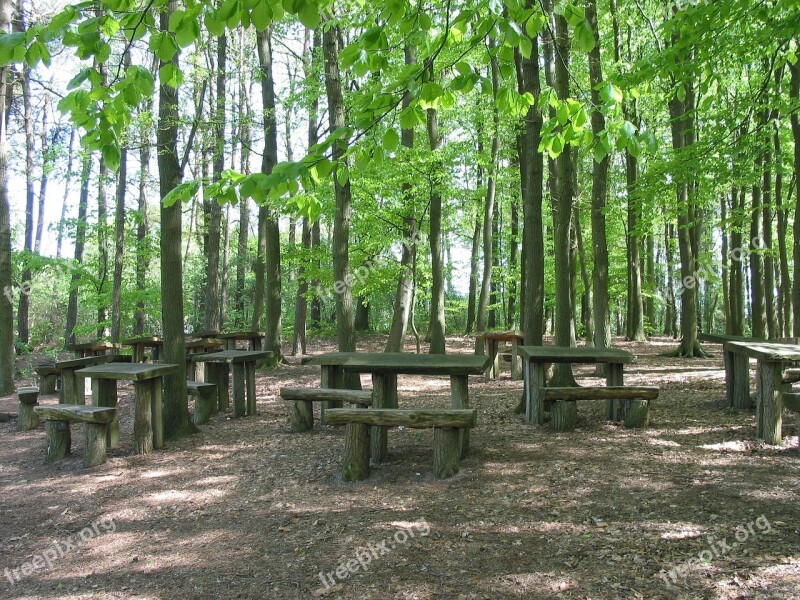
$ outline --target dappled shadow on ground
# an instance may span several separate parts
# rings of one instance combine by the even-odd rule
[[[389,432],[390,455],[365,482],[343,483],[338,475],[344,432],[318,426],[306,434],[289,433],[290,404],[277,397],[280,385],[319,385],[319,368],[292,364],[258,375],[258,416],[235,420],[220,413],[195,436],[170,442],[165,449],[147,456],[132,455],[132,389],[120,388],[122,443],[103,466],[86,471],[81,465],[83,440],[80,428],[73,426],[73,456],[45,467],[43,430],[17,434],[14,422],[1,424],[0,471],[0,575],[0,598],[46,598],[376,598],[791,598],[800,586],[797,519],[800,466],[794,420],[784,419],[785,445],[772,449],[755,441],[754,415],[725,407],[721,357],[687,361],[659,356],[670,342],[659,345],[622,343],[640,358],[626,372],[626,384],[661,386],[648,429],[631,430],[603,421],[603,402],[581,402],[576,432],[564,433],[527,425],[513,411],[523,389],[507,375],[492,383],[472,377],[469,390],[479,421],[471,436],[471,451],[457,476],[440,482],[431,475],[432,433],[426,429]],[[447,379],[400,377],[400,407],[449,406]],[[107,524],[48,563],[38,561],[57,542],[62,550],[98,521]],[[373,336],[359,340],[359,350],[381,350],[384,338]],[[452,338],[449,347],[454,351],[471,352],[472,339]],[[590,367],[575,369],[581,384],[595,384]],[[314,351],[333,350],[330,341],[314,345]]]

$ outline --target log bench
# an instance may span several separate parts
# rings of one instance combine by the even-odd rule
[[[55,367],[52,363],[51,365],[42,365],[35,367],[34,371],[39,377],[39,391],[43,394],[50,394],[55,392],[57,381],[61,375],[61,369]]]
[[[550,410],[552,425],[556,431],[566,432],[575,430],[577,418],[577,400],[624,400],[623,410],[624,426],[630,428],[641,428],[647,426],[649,419],[649,401],[658,398],[659,392],[658,387],[648,386],[604,386],[602,387],[556,387],[544,388],[544,398],[546,403],[550,404]]]
[[[790,368],[783,371],[782,379],[782,383],[789,385],[800,382],[800,368]]]
[[[105,463],[107,454],[107,428],[116,416],[116,408],[61,404],[34,407],[35,413],[45,422],[47,449],[45,465],[63,459],[70,453],[71,439],[70,426],[71,422],[80,422],[85,424],[85,445],[83,467],[92,467]]]
[[[330,425],[346,425],[342,478],[346,481],[354,481],[366,479],[369,475],[370,443],[370,427],[388,428],[401,426],[409,428],[434,428],[433,468],[434,476],[439,479],[449,478],[459,471],[462,448],[461,431],[475,426],[478,412],[473,409],[329,409],[326,413],[326,422]]]
[[[285,401],[294,401],[294,406],[291,421],[291,432],[303,432],[311,430],[313,426],[313,402],[336,402],[340,406],[343,401],[364,408],[372,405],[372,391],[325,388],[283,387],[280,390],[280,395]]]
[[[18,397],[19,401],[17,430],[21,432],[36,429],[39,425],[39,418],[34,409],[38,404],[39,388],[35,387],[23,387],[18,389]]]
[[[187,381],[187,394],[195,397],[194,423],[198,425],[204,424],[208,422],[212,414],[216,412],[217,404],[217,385],[210,383],[206,383],[194,381]]]

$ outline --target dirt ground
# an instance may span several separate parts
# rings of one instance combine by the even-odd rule
[[[431,475],[432,433],[429,429],[389,432],[390,457],[365,482],[345,483],[338,477],[344,430],[328,427],[294,435],[289,430],[290,404],[277,397],[280,385],[319,385],[319,367],[291,365],[257,375],[258,416],[234,420],[220,413],[195,436],[168,442],[163,450],[144,456],[132,455],[132,387],[120,387],[122,442],[102,467],[82,469],[82,426],[73,424],[73,455],[53,465],[44,466],[44,430],[17,433],[15,419],[0,425],[0,599],[354,598],[381,599],[610,598],[800,598],[800,457],[795,416],[784,415],[784,445],[770,448],[755,441],[754,413],[733,411],[725,405],[724,376],[719,346],[709,346],[715,357],[686,360],[658,356],[675,346],[671,340],[657,339],[648,343],[613,343],[636,354],[639,361],[625,370],[625,384],[660,386],[648,429],[631,430],[603,421],[603,402],[580,402],[578,430],[566,434],[526,424],[513,411],[521,395],[521,382],[510,380],[508,362],[499,381],[470,378],[470,398],[479,422],[471,435],[471,451],[454,478],[436,481]],[[448,407],[448,378],[400,377],[400,407]],[[450,352],[471,352],[470,338],[449,338]],[[359,350],[382,350],[383,337],[359,338]],[[0,398],[0,412],[16,413],[16,397]],[[575,368],[581,384],[593,384],[591,367]],[[331,341],[314,341],[311,353],[333,349]]]

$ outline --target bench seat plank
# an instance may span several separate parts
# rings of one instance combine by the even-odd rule
[[[326,423],[330,425],[344,425],[350,423],[357,423],[375,426],[388,427],[404,426],[410,428],[469,428],[475,426],[478,412],[474,409],[371,409],[367,410],[357,409],[331,409],[326,412]]]
[[[545,388],[545,399],[549,401],[568,401],[598,399],[596,400],[619,399],[623,400],[632,399],[639,399],[650,400],[658,398],[660,388],[653,386],[600,386],[596,387],[555,387]]]
[[[116,414],[116,408],[61,404],[37,406],[33,409],[43,421],[74,421],[87,423],[104,424],[108,424],[112,422]]]
[[[282,387],[280,390],[280,395],[284,400],[291,401],[342,401],[365,406],[372,406],[372,392],[368,390],[355,390],[324,388]]]

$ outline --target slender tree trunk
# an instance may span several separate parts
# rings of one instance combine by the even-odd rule
[[[500,217],[501,208],[500,204],[500,200],[496,198],[493,207],[491,230],[492,248],[492,258],[491,262],[492,276],[490,283],[490,290],[487,326],[490,330],[497,328],[502,319],[498,319],[498,307],[502,308],[503,303],[499,301],[499,294],[497,278],[494,274],[499,274],[499,268],[500,248],[501,244]]]
[[[60,217],[58,225],[57,236],[57,243],[56,256],[59,260],[62,256],[63,236],[66,218],[68,200],[70,193],[70,188],[73,175],[74,143],[75,133],[75,129],[70,129],[70,134],[67,153],[67,165],[65,177],[64,192],[62,200],[62,205]]]
[[[14,370],[15,364],[12,287],[10,208],[8,185],[7,127],[8,123],[5,117],[8,108],[7,101],[9,66],[0,67],[0,292],[3,296],[0,300],[0,395],[6,395],[14,392]],[[13,0],[0,0],[0,31],[4,34],[8,33],[13,11]]]
[[[144,335],[147,322],[147,303],[144,299],[144,295],[147,288],[147,277],[151,263],[151,253],[149,239],[148,201],[148,186],[152,139],[150,127],[144,122],[139,129],[139,152],[140,168],[138,182],[138,198],[136,248],[136,288],[139,298],[136,303],[134,319],[134,336],[140,336]],[[148,100],[142,110],[143,114],[148,114],[152,111],[153,100]],[[158,64],[158,58],[153,54],[151,58],[151,72],[155,74]]]
[[[592,283],[588,271],[581,224],[579,207],[575,205],[573,217],[575,224],[575,233],[577,249],[579,259],[580,273],[582,283],[584,291],[581,302],[581,322],[584,328],[585,338],[587,346],[594,346],[594,335],[593,328],[594,324],[592,314]]]
[[[775,208],[777,215],[777,231],[779,258],[779,274],[780,278],[779,303],[781,317],[779,321],[783,337],[790,337],[792,333],[793,309],[792,305],[791,288],[790,265],[787,244],[788,227],[787,208],[784,204],[783,193],[783,171],[781,164],[782,151],[780,136],[780,114],[776,113],[774,123],[773,146],[776,163],[775,188]]]
[[[432,280],[430,321],[429,330],[430,341],[429,354],[446,354],[445,341],[445,285],[443,257],[442,232],[442,175],[443,165],[437,156],[433,166],[434,171],[430,201],[430,241]],[[440,145],[440,137],[438,129],[438,116],[436,108],[427,109],[427,131],[431,152],[436,156]],[[430,75],[433,80],[433,64],[430,64]]]
[[[556,276],[554,332],[556,346],[569,347],[573,344],[571,283],[570,272],[570,233],[575,192],[574,185],[572,153],[573,149],[566,144],[557,162],[558,196],[553,199],[554,209],[554,267]],[[555,63],[555,90],[559,98],[564,102],[569,96],[570,79],[569,62],[571,42],[568,26],[565,17],[556,14],[555,43],[558,58]],[[562,364],[555,367],[551,385],[556,386],[575,386],[570,364]],[[595,300],[595,312],[598,307]]]
[[[418,232],[417,220],[414,213],[414,199],[412,194],[413,184],[409,181],[405,181],[402,187],[402,194],[404,199],[405,211],[403,218],[403,235],[400,268],[393,307],[393,317],[385,352],[402,352],[409,319],[413,287],[412,270],[417,248],[416,243]],[[414,129],[401,129],[401,146],[408,152],[413,151],[414,143]],[[417,64],[411,46],[405,45],[405,65]],[[410,106],[411,94],[407,93],[403,99],[403,108]]]
[[[225,206],[225,213],[223,223],[222,250],[222,256],[219,312],[220,310],[219,323],[220,329],[225,329],[227,322],[227,315],[229,288],[230,237],[230,204]]]
[[[73,344],[76,340],[74,330],[77,323],[79,294],[79,285],[82,277],[77,269],[82,265],[86,233],[89,190],[92,162],[92,154],[85,154],[81,175],[80,189],[75,238],[74,257],[76,268],[72,275],[66,320],[65,345]]]
[[[178,365],[178,372],[164,377],[164,431],[166,437],[173,438],[196,431],[189,418],[186,382],[182,261],[182,235],[181,228],[182,206],[179,202],[167,207],[162,202],[160,206],[161,220],[160,247],[163,343],[163,359],[166,363]],[[162,199],[179,184],[182,178],[182,169],[178,159],[177,147],[179,116],[177,90],[165,84],[160,84],[157,138],[157,149],[160,195]],[[166,10],[160,14],[160,29],[167,32],[170,17],[177,8],[177,0],[169,0]],[[171,62],[177,67],[178,53]],[[160,68],[168,64],[161,61]]]
[[[334,274],[334,282],[340,282],[341,293],[336,293],[335,304],[337,337],[339,352],[355,352],[354,306],[353,301],[349,255],[349,243],[352,209],[350,181],[342,177],[342,170],[348,166],[344,148],[338,144],[333,144],[332,157],[336,165],[333,173],[336,203],[336,213],[333,226],[333,242],[332,247]],[[329,112],[329,129],[331,133],[345,125],[344,105],[339,67],[339,52],[336,27],[330,26],[323,32],[323,50],[325,69],[325,81]],[[356,376],[346,378],[346,388],[360,388],[360,379]]]
[[[101,155],[99,162],[98,173],[98,194],[97,199],[98,215],[97,231],[98,253],[98,276],[97,297],[97,316],[98,320],[97,337],[102,340],[110,333],[107,325],[108,317],[108,299],[106,295],[106,286],[109,274],[108,264],[109,260],[107,196],[108,169]],[[106,63],[95,63],[100,74],[104,86],[108,84],[108,72]]]
[[[763,157],[763,207],[763,224],[762,236],[765,252],[763,257],[765,297],[765,311],[768,339],[774,340],[780,337],[781,331],[776,317],[775,302],[775,264],[773,252],[773,222],[772,174],[771,165],[772,157],[770,151],[765,151]]]
[[[509,256],[508,269],[511,275],[508,287],[508,307],[506,319],[506,327],[509,329],[516,329],[518,321],[517,316],[517,302],[518,290],[517,281],[520,272],[518,266],[519,240],[519,200],[514,196],[511,201],[511,233],[509,241]]]
[[[317,64],[322,58],[321,54],[323,53],[321,28],[317,27],[313,33],[313,44],[308,63],[308,68],[304,74],[307,81],[312,83],[316,78]],[[318,141],[319,115],[319,95],[313,94],[308,112],[308,136],[309,148],[313,147]],[[321,235],[320,221],[316,220],[311,226],[312,265],[315,273],[319,273],[321,269],[320,253]],[[310,305],[310,316],[313,329],[319,330],[321,323],[321,300],[319,295],[313,295]],[[311,282],[311,288],[317,290],[320,284],[319,277],[314,277]]]
[[[794,272],[792,294],[793,318],[793,335],[800,337],[800,243],[797,242],[800,238],[800,113],[793,111],[790,115],[790,120],[794,144],[795,208],[793,226],[793,235],[795,242],[793,246],[793,256]],[[791,73],[790,92],[789,96],[794,106],[797,106],[800,101],[800,61],[789,65]]]
[[[673,281],[674,271],[673,246],[674,232],[674,226],[670,223],[665,223],[664,237],[665,241],[666,279],[667,303],[664,322],[664,334],[673,337],[677,337],[677,327],[676,323],[677,315],[677,311]]]
[[[118,344],[121,340],[122,318],[122,294],[125,241],[125,201],[127,181],[127,170],[128,148],[123,145],[120,154],[120,163],[117,178],[115,219],[115,247],[112,295],[112,312],[111,341]]]
[[[306,355],[306,344],[307,322],[308,304],[307,297],[309,289],[305,266],[311,247],[311,230],[308,218],[302,217],[301,244],[302,248],[300,264],[298,268],[298,285],[295,303],[295,312],[294,331],[292,349],[292,356],[297,355],[298,349],[302,355]]]
[[[761,241],[763,231],[762,220],[763,216],[762,189],[760,184],[755,184],[752,189],[752,209],[750,229],[750,248],[752,252],[749,257],[750,262],[751,298],[751,329],[753,337],[764,340],[767,336],[765,297],[764,264],[761,249],[763,245]],[[762,165],[762,160],[760,156],[756,162],[756,172],[760,172]]]
[[[50,145],[48,134],[49,96],[45,96],[42,114],[41,146],[42,164],[42,173],[39,190],[38,201],[37,222],[34,244],[34,254],[40,254],[45,219],[46,195],[50,173],[53,167],[53,154]]]
[[[242,199],[239,205],[239,223],[237,243],[235,300],[238,326],[244,327],[247,320],[246,285],[246,275],[250,261],[248,250],[250,212],[250,203],[248,199]],[[241,76],[239,83],[239,100],[238,104],[240,149],[240,168],[242,173],[250,175],[250,163],[249,159],[251,143],[250,109],[248,100],[247,77]],[[245,52],[242,28],[239,33],[239,65],[245,65]]]
[[[479,261],[480,255],[482,224],[480,208],[476,206],[476,211],[473,229],[470,257],[470,277],[468,294],[467,319],[465,333],[467,334],[472,333],[475,329]]]
[[[723,313],[726,317],[726,334],[730,334],[731,319],[730,278],[730,269],[729,252],[730,244],[729,240],[730,236],[729,230],[726,226],[721,232],[721,270],[723,294]],[[728,223],[728,209],[727,194],[723,193],[720,196],[720,218],[722,223]],[[711,332],[710,328],[706,328],[708,332]]]
[[[25,67],[22,74],[23,104],[23,115],[25,135],[25,158],[26,204],[24,238],[24,249],[29,254],[33,253],[35,191],[34,190],[34,154],[35,150],[34,129],[31,102],[30,82],[31,68]],[[18,324],[18,336],[20,344],[28,344],[30,336],[29,323],[29,315],[30,297],[28,293],[20,293],[17,318]],[[32,276],[30,262],[31,256],[26,256],[25,261],[25,269],[22,275],[22,282],[21,289],[29,289]]]
[[[476,327],[479,332],[486,331],[488,324],[488,307],[491,289],[494,241],[493,236],[493,220],[495,213],[497,174],[497,167],[500,145],[500,117],[496,102],[500,84],[500,77],[498,59],[493,52],[490,65],[493,99],[495,100],[492,104],[492,139],[489,160],[489,169],[485,201],[483,228],[483,272],[479,297],[476,322]],[[476,338],[475,354],[484,354],[484,338]]]
[[[259,231],[261,235],[261,222],[263,217],[265,233],[265,255],[259,254],[259,264],[263,259],[265,303],[264,310],[265,349],[273,352],[272,363],[277,364],[282,358],[281,343],[281,259],[280,236],[278,217],[273,209],[263,206],[259,213]],[[272,48],[272,29],[268,28],[258,34],[258,52],[262,78],[262,106],[265,117],[264,124],[265,147],[262,162],[262,174],[270,175],[278,160],[278,135],[277,130]],[[261,306],[256,302],[255,310],[260,316]],[[259,323],[254,317],[254,324]]]

